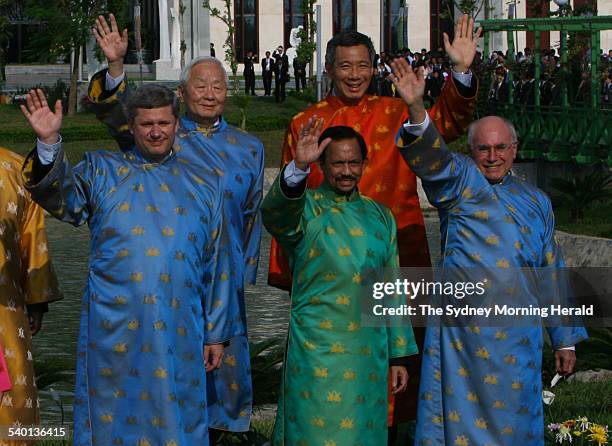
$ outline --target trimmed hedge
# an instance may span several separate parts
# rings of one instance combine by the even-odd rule
[[[87,141],[103,139],[109,139],[110,135],[104,125],[101,124],[97,125],[86,125],[71,127],[63,127],[61,131],[62,137],[66,140],[76,141],[78,140]],[[253,117],[247,117],[246,125],[248,131],[260,131],[285,130],[291,121],[291,116],[264,116],[259,118]],[[34,132],[28,128],[0,128],[0,141],[7,143],[15,142],[20,143],[33,141],[36,138]],[[225,117],[230,124],[240,126],[240,115],[231,114]]]
[[[98,125],[94,126],[89,126],[67,127],[62,128],[61,132],[63,139],[74,141],[80,140],[87,141],[103,139],[109,139],[110,136],[106,128],[102,125]],[[34,141],[36,137],[33,131],[27,128],[4,128],[0,130],[0,140],[5,144],[13,142],[20,143]]]
[[[247,115],[246,122],[246,131],[259,131],[282,130],[286,129],[291,121],[292,117],[291,115],[271,116],[251,116]],[[241,115],[234,113],[224,114],[224,118],[231,124],[236,126],[240,126],[241,120]]]

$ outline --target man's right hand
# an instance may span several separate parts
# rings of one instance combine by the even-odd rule
[[[305,126],[301,125],[297,142],[296,149],[295,163],[296,167],[303,171],[307,169],[310,164],[318,160],[321,154],[331,141],[331,138],[326,138],[319,146],[318,141],[323,129],[324,120],[322,118],[318,119],[316,115],[309,119]]]
[[[59,138],[59,132],[62,122],[62,105],[60,100],[56,100],[54,113],[49,107],[44,92],[40,89],[35,90],[30,90],[26,96],[26,105],[21,105],[20,107],[24,115],[40,141],[49,145],[57,143]]]
[[[101,14],[98,18],[92,32],[96,40],[102,51],[108,60],[109,68],[109,74],[115,78],[120,76],[123,72],[123,60],[127,52],[128,44],[128,32],[126,27],[121,34],[119,32],[116,20],[113,14],[109,14],[110,29],[105,19]]]

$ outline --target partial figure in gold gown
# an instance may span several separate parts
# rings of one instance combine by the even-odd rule
[[[33,425],[39,422],[39,406],[33,365],[32,336],[37,333],[41,326],[43,313],[47,311],[47,303],[63,298],[50,262],[42,209],[32,201],[22,182],[21,169],[24,158],[5,149],[0,148],[0,341],[12,385],[11,390],[3,393],[0,403],[0,426]]]

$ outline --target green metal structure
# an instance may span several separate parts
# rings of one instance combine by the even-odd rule
[[[580,164],[588,164],[603,161],[612,167],[612,109],[601,108],[599,71],[600,55],[600,31],[612,29],[612,16],[537,18],[505,20],[484,20],[479,23],[484,32],[484,53],[486,58],[490,53],[490,32],[507,31],[508,54],[515,54],[515,32],[533,32],[535,37],[535,47],[532,52],[535,60],[535,79],[536,83],[534,104],[526,105],[514,103],[513,86],[513,72],[508,72],[509,95],[507,103],[499,105],[496,112],[510,120],[515,125],[521,141],[520,158],[527,160],[574,161]],[[568,43],[569,33],[590,34],[591,86],[590,105],[579,107],[570,105],[567,80],[568,68]],[[547,31],[560,31],[561,80],[561,106],[542,106],[540,102],[540,90],[541,64],[536,62],[541,61],[541,33]],[[489,88],[485,81],[483,88]]]

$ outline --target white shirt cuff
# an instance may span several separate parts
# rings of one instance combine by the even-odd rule
[[[295,165],[295,161],[293,159],[286,167],[284,171],[284,179],[286,183],[289,187],[295,187],[305,179],[308,175],[310,171],[309,167],[304,171],[300,169]]]
[[[50,145],[43,142],[37,138],[37,145],[36,145],[38,157],[42,165],[48,165],[53,163],[58,153],[61,146],[62,140],[61,135],[59,135],[58,140],[55,144]]]
[[[568,347],[564,347],[557,349],[560,350],[566,350],[575,351],[575,346],[570,346]]]
[[[429,113],[425,113],[425,118],[423,122],[419,124],[414,124],[409,120],[404,123],[403,127],[405,131],[412,135],[417,136],[422,136],[425,132],[430,122]]]
[[[112,77],[109,73],[109,71],[106,72],[105,89],[108,90],[113,90],[124,80],[125,74],[126,73],[123,73],[116,78]]]
[[[473,74],[472,74],[471,70],[469,70],[465,72],[456,72],[452,70],[451,70],[453,78],[458,82],[465,86],[466,87],[470,87],[472,79]]]

